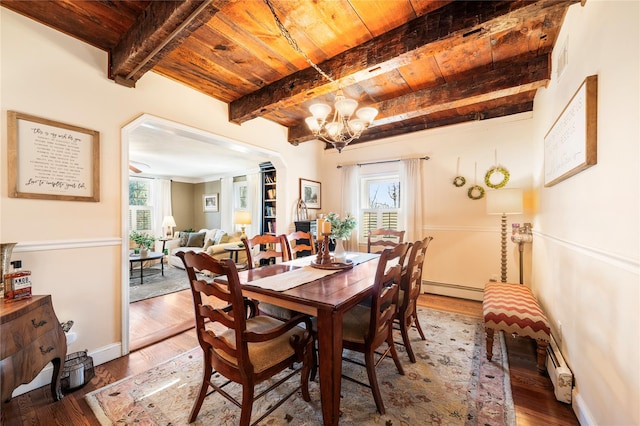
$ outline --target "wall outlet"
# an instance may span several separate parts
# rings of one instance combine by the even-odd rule
[[[491,282],[497,282],[498,280],[498,274],[491,274],[490,279]]]

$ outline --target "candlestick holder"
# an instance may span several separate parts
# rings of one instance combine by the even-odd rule
[[[349,269],[353,267],[353,263],[349,260],[345,262],[337,262],[331,257],[330,253],[329,242],[329,238],[330,234],[318,234],[322,236],[322,238],[318,237],[318,252],[316,256],[316,260],[311,262],[310,266],[320,269]]]

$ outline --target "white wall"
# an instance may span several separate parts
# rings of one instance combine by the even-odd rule
[[[153,73],[146,74],[133,89],[117,85],[107,77],[108,54],[0,7],[1,83],[2,130],[7,127],[7,109],[100,131],[100,201],[95,203],[8,198],[7,183],[7,133],[3,130],[0,165],[0,242],[18,242],[12,259],[22,259],[24,268],[32,271],[33,293],[51,294],[56,312],[61,321],[73,319],[78,340],[69,346],[69,353],[87,348],[98,364],[121,355],[122,337],[122,277],[128,268],[121,241],[127,225],[122,223],[123,187],[126,165],[122,165],[120,133],[122,127],[144,113],[164,118],[249,144],[256,145],[280,153],[275,165],[279,168],[278,217],[283,221],[283,230],[290,224],[298,192],[298,177],[317,179],[316,159],[320,143],[309,143],[295,148],[286,141],[286,128],[258,118],[240,126],[227,122],[227,105]]]
[[[532,181],[532,166],[531,113],[417,132],[406,136],[359,145],[347,146],[340,155],[334,149],[323,154],[323,212],[340,211],[341,188],[340,184],[341,172],[335,165],[361,163],[386,159],[430,157],[429,161],[423,161],[424,193],[423,235],[435,236],[429,248],[423,279],[438,284],[426,285],[428,292],[482,300],[482,290],[489,279],[501,273],[500,216],[486,214],[485,198],[476,201],[468,197],[467,190],[475,183],[489,190],[484,183],[485,174],[495,163],[496,151],[498,162],[509,170],[510,178],[505,188],[521,188],[525,190],[525,211],[520,215],[508,216],[508,232],[510,236],[512,223],[531,222],[532,207],[529,195]],[[519,264],[517,246],[508,240],[508,282],[519,282]],[[525,248],[525,281],[529,281],[531,246]],[[467,179],[465,187],[457,187],[452,184],[458,172]]]
[[[570,7],[557,43],[553,66],[556,71],[559,47],[568,40],[569,63],[561,78],[554,77],[547,89],[540,89],[536,97],[533,131],[534,147],[534,180],[540,206],[534,229],[533,287],[550,319],[554,335],[560,338],[561,349],[575,376],[576,390],[574,408],[583,424],[640,425],[640,373],[639,328],[640,324],[639,233],[639,116],[640,75],[639,70],[640,35],[639,2],[589,0],[584,8],[578,4]],[[585,78],[590,75],[598,75],[597,165],[551,187],[544,188],[544,136]]]

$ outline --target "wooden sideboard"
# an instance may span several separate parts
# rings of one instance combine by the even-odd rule
[[[50,361],[54,368],[51,386],[51,392],[54,400],[58,401],[63,397],[60,380],[67,349],[66,338],[59,321],[54,311],[50,295],[35,295],[29,299],[5,303],[4,299],[0,300],[0,395],[1,401],[7,401],[11,399],[13,391],[20,385],[31,382]]]

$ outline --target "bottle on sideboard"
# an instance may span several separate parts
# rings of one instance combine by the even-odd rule
[[[7,273],[5,273],[3,279],[5,288],[5,292],[4,296],[5,302],[10,302],[29,298],[32,297],[30,276],[31,272],[26,270],[22,270],[22,263],[19,259],[11,262],[12,270]]]

